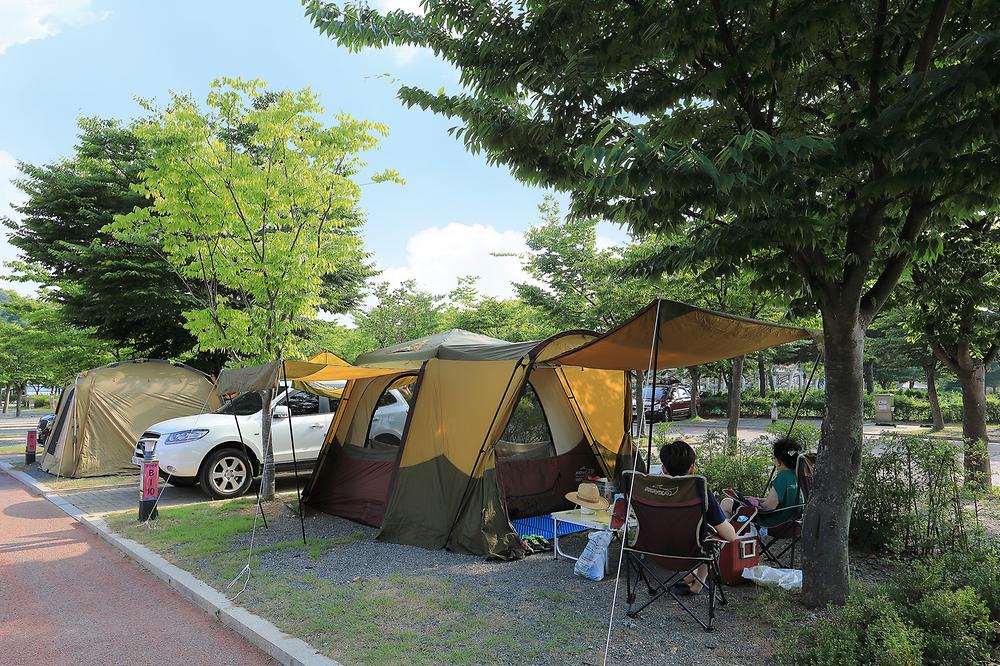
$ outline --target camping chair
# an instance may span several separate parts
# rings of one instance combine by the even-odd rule
[[[717,597],[722,605],[726,602],[717,561],[722,542],[712,537],[713,531],[704,519],[708,508],[706,479],[701,476],[650,476],[634,473],[631,506],[637,521],[638,535],[626,534],[625,541],[628,617],[635,617],[645,608],[667,594],[706,631],[712,631]],[[701,582],[708,597],[708,622],[699,618],[683,599],[672,591],[671,586],[688,575],[697,576],[696,569],[702,565],[707,565],[707,574]],[[649,599],[637,606],[635,595],[641,583],[645,583],[650,595]]]
[[[796,548],[801,538],[803,511],[810,494],[816,455],[800,453],[796,462],[796,475],[798,480],[799,498],[799,503],[790,507],[783,507],[780,511],[796,509],[796,515],[792,518],[775,526],[767,527],[767,535],[760,539],[762,554],[764,559],[780,567],[784,566],[782,558],[789,553],[788,568],[794,568]],[[758,511],[758,517],[767,515],[772,512]]]

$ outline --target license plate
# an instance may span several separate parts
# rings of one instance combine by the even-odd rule
[[[131,459],[132,464],[137,466],[141,466],[143,462],[143,458],[141,457],[133,456]]]

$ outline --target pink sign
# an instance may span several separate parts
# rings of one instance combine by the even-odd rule
[[[143,462],[142,467],[142,478],[141,499],[146,500],[155,500],[158,495],[158,462],[152,461],[150,462]]]
[[[37,444],[37,433],[33,430],[29,430],[27,434],[26,453],[32,454],[36,452]]]

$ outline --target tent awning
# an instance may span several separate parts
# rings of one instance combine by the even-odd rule
[[[651,364],[651,344],[659,317],[659,338],[657,346],[657,369],[682,368],[730,358],[799,340],[816,339],[818,334],[808,329],[783,325],[717,312],[670,300],[657,299],[625,323],[586,344],[555,357],[549,361],[555,364],[601,369],[635,370],[648,369]]]
[[[217,384],[217,392],[222,395],[230,395],[274,388],[280,379],[286,379],[291,382],[319,382],[342,381],[382,376],[400,372],[400,368],[373,368],[305,361],[290,361],[284,361],[284,366],[278,361],[242,368],[224,369],[220,375]]]

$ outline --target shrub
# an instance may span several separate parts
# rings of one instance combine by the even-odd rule
[[[923,596],[911,612],[914,623],[919,627],[924,639],[924,658],[926,663],[945,666],[985,663],[988,656],[988,643],[994,632],[988,607],[971,587],[965,587],[954,590],[934,590]]]
[[[769,445],[763,437],[750,442],[740,441],[733,443],[729,441],[727,434],[709,430],[697,446],[697,457],[696,468],[698,473],[706,477],[709,488],[718,492],[726,488],[732,488],[743,495],[759,495],[767,484],[772,465]]]
[[[914,562],[895,576],[896,597],[900,602],[911,606],[916,604],[922,596],[933,591],[972,588],[990,610],[990,619],[1000,622],[1000,538],[983,534],[977,534],[969,539],[962,547],[947,551],[936,557]]]
[[[965,516],[961,501],[961,472],[958,460],[960,449],[955,443],[924,438],[884,435],[869,442],[864,453],[855,493],[850,530],[851,544],[865,549],[913,557],[923,557],[949,550],[962,543],[966,536]]]
[[[827,617],[815,621],[802,628],[792,640],[784,640],[779,662],[793,666],[858,666],[871,664],[881,666],[917,666],[922,663],[922,643],[919,631],[906,621],[887,594],[865,590],[852,593],[844,607],[832,609]]]

